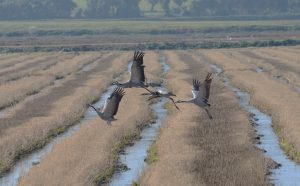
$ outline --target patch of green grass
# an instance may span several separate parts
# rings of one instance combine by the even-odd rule
[[[1,174],[1,173],[5,172],[7,169],[7,167],[4,162],[0,161],[0,176]]]
[[[156,143],[152,144],[148,151],[148,155],[145,160],[146,160],[146,162],[150,165],[158,161],[159,159],[158,154],[158,150],[156,144],[154,144]]]
[[[102,174],[97,175],[94,181],[94,184],[98,186],[99,184],[99,186],[103,184],[108,183],[111,178],[112,177],[115,170],[115,166],[110,166],[112,167],[108,167]]]
[[[130,185],[133,186],[140,186],[140,183],[135,181]]]
[[[60,46],[40,46],[39,50],[35,50],[31,47],[23,47],[25,48],[17,47],[0,47],[0,53],[6,53],[11,52],[9,53],[20,52],[49,52],[60,51],[62,50],[67,52],[76,51],[89,51],[112,50],[122,50],[126,51],[131,50],[136,50],[136,48],[143,50],[176,50],[199,49],[210,49],[233,48],[238,48],[257,47],[261,47],[284,46],[293,46],[300,45],[300,40],[286,39],[288,40],[268,40],[248,41],[234,42],[212,41],[192,43],[188,42],[180,42],[168,43],[170,42],[163,43],[159,42],[149,43],[137,43],[130,45],[125,44],[115,45],[108,44],[102,45],[103,44],[97,45],[92,45]]]
[[[46,21],[0,21],[0,35],[5,36],[22,36],[30,34],[37,35],[68,35],[93,34],[114,33],[118,34],[145,33],[153,34],[162,33],[179,33],[187,31],[200,32],[217,32],[226,30],[231,31],[260,31],[277,30],[281,31],[296,30],[300,29],[300,20],[289,20],[281,21],[283,20],[261,21],[187,21],[164,20],[160,21],[140,20],[129,20],[125,21],[117,20],[50,20]]]
[[[279,138],[279,142],[282,149],[285,151],[289,158],[290,158],[294,161],[298,163],[300,163],[300,152],[295,148],[293,144],[289,143],[287,139],[284,136],[283,132],[283,128],[277,125],[274,125],[274,128],[275,132]]]

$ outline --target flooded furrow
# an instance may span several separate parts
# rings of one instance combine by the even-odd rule
[[[36,165],[40,163],[44,158],[47,155],[51,152],[53,147],[58,143],[65,139],[70,137],[78,131],[80,130],[81,126],[88,124],[90,120],[94,119],[94,118],[98,117],[97,113],[90,107],[89,107],[84,114],[83,118],[78,122],[69,128],[68,129],[68,130],[61,134],[51,140],[51,142],[41,149],[34,152],[18,161],[14,167],[11,171],[0,178],[0,186],[15,186],[17,185],[20,178],[30,171],[31,168]],[[111,94],[114,90],[116,86],[112,85],[111,84],[101,96],[93,105],[93,106],[98,107],[102,107],[105,103],[106,100]],[[117,79],[120,77],[125,73],[127,73],[127,71],[126,71],[122,73],[115,79]],[[131,67],[131,64],[127,65]],[[56,83],[60,83],[59,81]]]
[[[119,165],[125,165],[128,169],[124,171],[119,171],[115,172],[109,184],[111,186],[129,186],[133,184],[133,182],[137,181],[147,167],[147,163],[145,161],[148,153],[147,152],[150,147],[153,143],[159,133],[160,128],[164,119],[166,118],[167,114],[167,109],[165,109],[165,105],[167,101],[165,98],[161,98],[156,103],[151,106],[152,111],[156,118],[154,122],[150,124],[141,132],[140,136],[140,140],[136,141],[133,146],[126,147],[124,150],[124,153],[121,154],[119,158]],[[166,75],[170,68],[166,63],[166,58],[161,55],[160,57],[160,61],[162,68],[163,72],[163,76]],[[163,87],[159,87],[159,89],[165,90],[167,89]],[[163,83],[166,80],[162,78]]]
[[[277,185],[298,185],[300,182],[300,165],[289,159],[288,157],[280,147],[279,140],[273,129],[272,124],[272,118],[268,115],[262,112],[250,104],[250,95],[246,92],[244,92],[233,86],[230,82],[228,78],[224,77],[224,83],[230,90],[234,92],[236,96],[239,100],[240,106],[250,114],[251,119],[252,123],[255,123],[256,134],[260,137],[259,143],[255,145],[264,151],[266,156],[270,158],[277,163],[278,166],[274,169],[270,170],[271,174],[270,174],[269,178],[272,184]],[[210,63],[204,60],[206,64],[210,64],[211,68],[214,70],[216,75],[219,75],[224,71],[218,66]]]

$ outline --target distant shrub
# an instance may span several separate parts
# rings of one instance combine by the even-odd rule
[[[233,42],[214,42],[210,41],[196,43],[184,42],[176,42],[172,43],[168,42],[162,43],[151,43],[135,44],[131,44],[109,45],[111,44],[103,45],[91,45],[69,46],[59,46],[61,47],[53,46],[35,46],[23,48],[21,47],[0,47],[0,52],[4,53],[7,52],[40,52],[63,51],[67,52],[76,51],[89,51],[112,50],[134,50],[138,48],[142,50],[178,50],[193,49],[197,49],[232,48],[260,47],[283,46],[291,46],[300,45],[300,40],[286,39],[288,40],[271,40],[255,41],[247,42],[249,41]]]

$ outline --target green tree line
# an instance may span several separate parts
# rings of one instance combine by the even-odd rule
[[[300,10],[300,0],[82,0],[86,4],[86,8],[79,8],[75,1],[76,0],[0,0],[0,19],[4,20],[19,19],[41,19],[64,18],[136,18],[145,17],[145,11],[140,8],[141,1],[146,1],[149,5],[148,12],[153,12],[158,11],[154,8],[158,6],[162,9],[163,16],[190,16],[194,17],[209,16],[233,16],[256,15],[276,15],[299,14]]]

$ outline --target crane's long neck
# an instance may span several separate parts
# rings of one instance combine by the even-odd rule
[[[189,99],[191,100],[180,100],[176,102],[178,103],[189,103],[194,101],[194,99]]]
[[[112,84],[112,85],[116,85],[119,86],[123,85],[123,84],[117,81],[113,81]]]
[[[132,86],[132,82],[130,81],[123,83],[121,83],[117,81],[116,81],[111,84],[116,85],[119,87],[126,88],[130,88]]]

